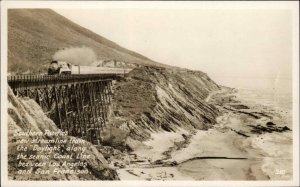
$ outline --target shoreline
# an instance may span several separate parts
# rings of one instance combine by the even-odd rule
[[[246,102],[237,97],[237,91],[227,89],[212,94],[208,97],[207,102],[216,105],[222,113],[217,119],[217,123],[211,128],[207,130],[199,130],[189,133],[185,132],[185,138],[179,136],[183,133],[178,131],[177,135],[165,136],[167,133],[160,134],[161,140],[155,136],[156,140],[149,141],[145,144],[152,147],[152,151],[146,151],[147,147],[142,151],[135,152],[137,157],[141,157],[153,154],[152,158],[146,158],[147,161],[141,164],[130,166],[128,165],[121,169],[117,169],[120,179],[133,180],[274,180],[287,180],[291,178],[292,174],[292,146],[291,131],[288,127],[284,128],[282,124],[270,126],[266,126],[267,122],[272,121],[279,123],[285,121],[288,116],[284,116],[283,120],[277,120],[284,112],[279,114],[271,108]],[[164,138],[169,139],[169,144],[159,151],[155,151],[158,142],[163,141]],[[274,141],[280,137],[282,137],[280,141],[273,145]],[[287,148],[281,153],[277,150],[282,150],[282,146]],[[170,142],[173,142],[173,146],[170,146]],[[266,147],[270,149],[265,151]]]

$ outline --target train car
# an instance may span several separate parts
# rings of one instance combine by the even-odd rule
[[[83,74],[81,75],[94,74],[126,74],[132,69],[126,68],[121,68],[103,67],[85,66],[73,65],[68,63],[64,61],[52,61],[49,67],[48,71],[48,75],[58,75],[65,74],[78,75]]]
[[[71,64],[68,63],[64,61],[52,61],[50,64],[49,68],[48,69],[48,75],[65,74],[71,74]]]

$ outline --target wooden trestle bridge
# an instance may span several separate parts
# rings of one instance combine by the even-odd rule
[[[101,129],[106,125],[109,105],[110,105],[112,93],[112,81],[119,78],[124,75],[112,74],[95,74],[93,75],[33,75],[11,76],[8,77],[8,83],[16,96],[23,97],[28,97],[34,99],[41,107],[47,116],[54,121],[58,128],[68,132],[69,135],[80,137],[94,143],[99,141]]]

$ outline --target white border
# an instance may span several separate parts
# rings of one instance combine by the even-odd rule
[[[128,1],[124,2],[118,1],[102,1],[100,2],[90,1],[16,1],[2,1],[1,4],[1,185],[10,187],[21,186],[39,187],[42,186],[51,186],[55,185],[56,187],[73,185],[73,187],[86,185],[91,186],[151,186],[237,186],[299,186],[299,10],[299,1],[294,1],[280,2],[276,1],[266,2],[249,1],[245,2],[212,1],[208,1],[170,2],[160,2],[156,1],[152,2],[146,1],[141,2],[133,1]],[[7,177],[7,121],[7,35],[7,8],[36,8],[75,9],[73,8],[82,9],[98,8],[102,9],[117,8],[128,8],[167,9],[223,9],[290,9],[293,13],[293,24],[294,28],[293,37],[293,120],[293,161],[294,163],[293,180],[289,181],[148,181],[63,181],[9,181]]]

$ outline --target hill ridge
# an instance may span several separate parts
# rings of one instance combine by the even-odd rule
[[[85,46],[93,49],[100,59],[112,59],[137,64],[160,66],[168,66],[154,61],[136,52],[129,50],[110,40],[88,29],[83,27],[50,9],[8,9],[8,71],[12,73],[37,72],[44,72],[52,58],[55,52],[62,48],[77,47]]]

